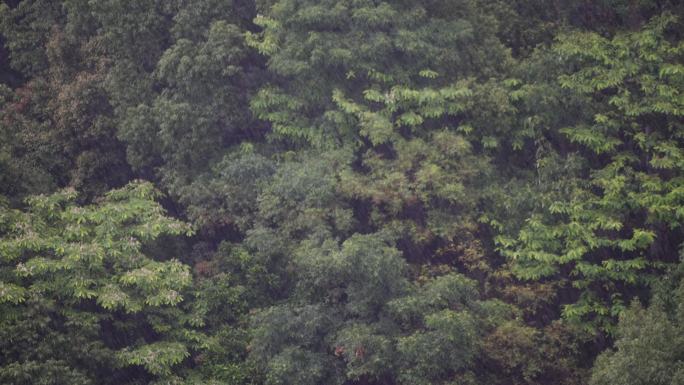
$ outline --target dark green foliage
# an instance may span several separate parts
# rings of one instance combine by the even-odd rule
[[[548,385],[681,383],[680,274],[671,271],[684,240],[684,44],[683,3],[671,0],[540,1],[536,0],[198,0],[5,0],[0,6],[0,235],[0,382],[11,384],[131,384]]]
[[[31,77],[41,74],[48,70],[49,64],[45,48],[48,42],[52,28],[58,23],[63,22],[64,16],[62,7],[59,3],[40,0],[18,1],[14,7],[4,2],[0,7],[2,35],[6,47],[10,54],[9,61],[13,69],[20,72],[26,76]]]
[[[135,100],[126,97],[130,92],[123,83],[112,84],[114,95],[122,95],[116,98],[122,122],[120,136],[128,143],[128,159],[135,168],[143,170],[160,167],[157,173],[174,192],[191,182],[195,174],[206,172],[212,163],[219,160],[227,146],[260,136],[258,128],[252,128],[247,109],[250,83],[256,80],[250,72],[256,71],[257,67],[243,68],[244,64],[257,59],[244,47],[243,29],[251,14],[233,1],[206,1],[201,3],[163,2],[167,12],[173,12],[171,24],[160,26],[160,36],[146,38],[155,50],[145,51],[146,56],[163,49],[151,59],[149,65],[141,63],[146,86],[143,99]],[[118,44],[123,44],[122,37],[116,36]],[[163,17],[162,10],[157,10],[159,19]],[[146,28],[147,33],[156,29]],[[163,39],[159,43],[152,39]]]
[[[366,380],[393,381],[409,384],[428,384],[440,379],[449,378],[470,367],[478,353],[479,338],[511,313],[504,304],[480,300],[472,282],[454,273],[430,280],[421,286],[412,286],[406,278],[406,265],[399,256],[399,252],[378,233],[348,238],[340,247],[334,242],[327,242],[319,246],[305,244],[294,259],[298,279],[292,304],[275,306],[261,312],[254,318],[255,336],[251,343],[251,358],[264,364],[265,382],[270,384],[291,383],[311,384]]]
[[[4,128],[9,134],[3,137],[3,144],[21,166],[9,173],[14,189],[5,192],[14,196],[52,191],[57,187],[73,186],[87,193],[88,198],[122,185],[130,179],[130,170],[124,159],[125,150],[116,138],[116,128],[113,121],[113,111],[104,87],[106,63],[96,42],[84,37],[80,19],[67,16],[78,4],[67,2],[62,7],[53,2],[23,1],[14,9],[3,4],[0,16],[3,34],[7,40],[6,45],[10,53],[12,67],[29,79],[14,91],[0,107]]]

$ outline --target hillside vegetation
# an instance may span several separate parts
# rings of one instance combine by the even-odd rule
[[[22,385],[238,384],[243,385],[684,385],[684,58],[684,2],[672,0],[6,0],[0,6],[0,383]]]

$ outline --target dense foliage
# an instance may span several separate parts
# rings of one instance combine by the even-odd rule
[[[0,5],[0,378],[2,384],[255,384],[424,385],[677,384],[683,382],[684,288],[684,5],[676,0],[541,1],[537,0],[147,0],[4,0]]]

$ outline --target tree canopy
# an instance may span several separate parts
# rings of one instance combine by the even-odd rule
[[[684,230],[684,3],[673,0],[540,1],[536,0],[148,0],[4,0],[0,5],[0,380],[1,384],[482,385],[678,384],[682,382],[682,254]]]

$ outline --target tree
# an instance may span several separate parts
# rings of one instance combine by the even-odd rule
[[[590,383],[594,385],[611,384],[680,384],[683,380],[682,362],[684,355],[681,347],[684,334],[681,319],[684,309],[683,304],[684,286],[682,282],[681,265],[668,279],[659,285],[649,306],[645,307],[635,300],[622,315],[617,328],[615,346],[601,354],[596,361]]]
[[[479,1],[382,2],[362,1],[281,1],[262,3],[256,21],[264,30],[250,38],[251,45],[268,57],[268,70],[278,76],[269,84],[264,86],[250,103],[257,117],[272,123],[273,136],[286,141],[328,147],[341,143],[354,144],[360,140],[357,127],[342,114],[333,94],[338,91],[355,102],[362,102],[366,90],[396,86],[419,88],[429,82],[425,79],[440,76],[437,86],[443,86],[473,76],[486,78],[492,76],[507,62],[506,52],[495,36],[497,20],[484,12]]]
[[[248,2],[228,0],[209,0],[191,3],[180,1],[157,3],[155,9],[146,10],[152,20],[159,19],[160,36],[145,36],[145,43],[152,46],[156,55],[146,52],[149,62],[136,65],[144,82],[143,97],[133,96],[127,78],[120,78],[110,84],[110,92],[117,108],[120,121],[119,137],[126,141],[129,161],[136,170],[156,176],[175,196],[179,196],[193,181],[197,175],[208,175],[211,168],[226,155],[228,148],[243,141],[260,139],[263,126],[253,121],[249,113],[248,100],[260,77],[260,61],[253,51],[245,47],[244,34],[254,15],[253,5]],[[119,24],[128,20],[107,20],[104,29],[115,45],[109,57],[121,56],[120,50],[128,50],[128,40],[116,34]],[[103,14],[111,17],[111,10],[104,10]],[[144,32],[149,33],[155,29],[145,27]]]
[[[12,59],[9,64],[26,77],[26,82],[18,86],[1,109],[3,124],[13,134],[3,138],[3,143],[18,162],[15,173],[21,176],[16,181],[16,191],[7,191],[20,198],[25,194],[51,192],[58,188],[72,186],[86,193],[84,198],[89,199],[110,189],[124,184],[130,179],[130,170],[125,159],[125,151],[121,143],[117,140],[112,108],[105,89],[106,63],[93,36],[94,28],[88,15],[79,12],[82,5],[78,2],[68,2],[58,7],[53,2],[32,1],[21,1],[14,9],[4,4],[0,10],[0,26]]]
[[[188,267],[176,259],[153,257],[145,254],[146,246],[159,237],[192,233],[188,225],[165,216],[163,210],[153,199],[159,195],[149,183],[137,181],[110,192],[96,204],[78,207],[74,202],[77,194],[72,190],[66,190],[47,196],[35,196],[28,199],[26,212],[3,207],[2,216],[2,259],[0,300],[2,311],[3,342],[0,378],[9,383],[119,383],[170,376],[173,366],[188,357],[188,334],[184,330],[184,323],[173,309],[181,303],[192,278]],[[150,374],[136,370],[136,366],[143,368]]]
[[[588,117],[558,131],[577,149],[567,154],[545,156],[543,167],[560,175],[559,165],[574,172],[558,183],[556,190],[546,196],[515,237],[502,235],[497,238],[500,249],[514,264],[515,273],[521,278],[535,280],[553,277],[568,279],[581,295],[576,303],[565,306],[564,313],[568,318],[588,320],[609,328],[610,320],[619,314],[631,297],[641,292],[637,289],[647,287],[653,271],[672,261],[675,254],[673,240],[681,236],[680,219],[682,162],[681,116],[684,111],[675,90],[681,87],[683,78],[679,75],[682,46],[667,40],[666,30],[678,27],[673,16],[665,14],[650,21],[641,31],[618,34],[610,40],[593,33],[581,32],[560,36],[554,52],[574,61],[575,69],[559,77],[560,86],[584,97]]]
[[[298,279],[294,294],[289,303],[264,309],[254,317],[255,326],[250,355],[263,368],[265,384],[301,383],[305,384],[334,383],[383,383],[426,384],[473,376],[474,362],[479,353],[480,339],[511,315],[511,309],[499,301],[481,301],[473,282],[457,274],[449,273],[425,280],[421,285],[411,285],[406,274],[408,265],[403,261],[398,250],[391,246],[391,241],[378,233],[352,236],[341,244],[328,239],[318,246],[315,242],[304,242],[294,261]]]

